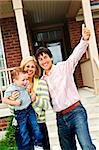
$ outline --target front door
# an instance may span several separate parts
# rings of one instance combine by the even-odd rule
[[[34,36],[33,35],[34,40],[33,38],[34,44],[33,42],[34,48],[34,54],[35,54],[37,49],[40,47],[46,47],[50,49],[52,53],[53,57],[54,61],[53,59],[54,64],[55,64],[60,61],[65,60],[66,57],[67,59],[67,54],[65,45],[64,40],[63,28],[59,28],[59,29],[48,30],[40,32],[37,32],[33,34]]]

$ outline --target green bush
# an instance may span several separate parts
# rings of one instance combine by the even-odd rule
[[[6,130],[7,131],[5,137],[5,141],[6,145],[11,147],[16,145],[15,138],[15,127],[13,126],[12,125],[13,116],[12,116],[10,117],[9,118],[9,124]]]
[[[5,138],[0,141],[0,150],[17,150],[16,146],[15,137],[15,127],[13,126],[12,125],[13,116],[10,116],[8,119],[8,126],[6,130]]]

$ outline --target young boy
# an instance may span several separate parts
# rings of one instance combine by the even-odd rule
[[[35,101],[35,96],[31,98],[27,90],[28,80],[28,74],[25,72],[20,69],[22,68],[16,68],[16,69],[12,71],[12,77],[13,83],[9,85],[4,94],[4,98],[2,100],[3,102],[8,104],[14,106],[14,111],[15,117],[18,123],[19,128],[22,139],[22,146],[24,150],[32,150],[32,148],[30,142],[30,138],[29,131],[27,125],[28,124],[30,124],[32,131],[31,131],[33,135],[34,139],[35,150],[43,150],[42,145],[42,135],[40,131],[39,127],[37,123],[37,120],[35,112],[33,109],[33,107],[31,105],[32,102]],[[13,98],[12,94],[14,91],[18,91],[19,93],[19,95],[17,99]]]

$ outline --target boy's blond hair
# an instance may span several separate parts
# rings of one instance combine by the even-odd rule
[[[18,79],[18,77],[20,73],[25,74],[28,72],[24,71],[23,71],[21,67],[19,67],[15,68],[11,73],[11,77],[13,81],[13,79]]]

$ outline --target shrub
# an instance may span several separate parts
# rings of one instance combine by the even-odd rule
[[[16,146],[15,137],[15,127],[13,126],[12,125],[13,116],[10,116],[8,119],[8,126],[6,130],[5,138],[0,141],[0,149],[1,150],[7,150],[6,146],[7,148],[8,146],[8,150],[16,150]],[[2,149],[1,148],[2,146],[4,148]]]

